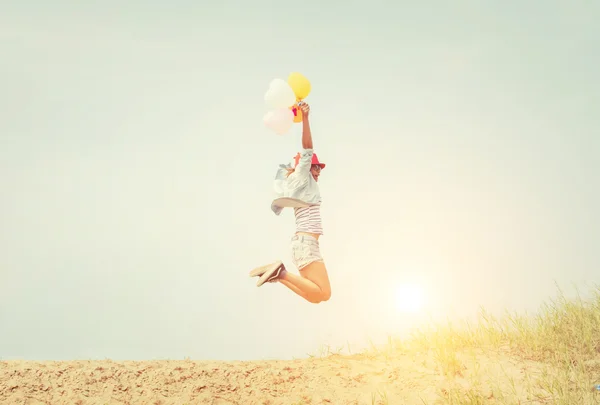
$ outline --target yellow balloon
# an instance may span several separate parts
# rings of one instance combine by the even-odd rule
[[[288,79],[288,83],[294,92],[297,98],[301,100],[307,97],[311,90],[311,85],[308,79],[301,74],[296,72],[294,72],[289,75]]]

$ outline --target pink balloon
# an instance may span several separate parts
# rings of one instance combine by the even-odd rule
[[[263,121],[266,126],[271,129],[278,134],[281,135],[285,134],[290,129],[293,124],[294,117],[294,113],[288,108],[282,108],[269,112],[264,116]]]

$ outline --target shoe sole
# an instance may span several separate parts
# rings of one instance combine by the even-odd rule
[[[273,267],[273,268],[277,269],[283,263],[280,261],[276,261],[276,262],[263,266],[257,268],[251,271],[249,274],[250,277],[262,276],[264,274]]]
[[[259,287],[263,285],[271,276],[281,269],[282,265],[281,263],[280,265],[269,268],[265,273],[261,275],[261,276],[257,282],[257,287]]]

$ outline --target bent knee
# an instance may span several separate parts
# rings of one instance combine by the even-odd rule
[[[331,297],[331,290],[325,290],[327,291],[322,291],[321,293],[311,296],[309,300],[311,303],[318,304],[322,302],[328,301]]]

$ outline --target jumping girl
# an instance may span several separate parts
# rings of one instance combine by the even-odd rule
[[[326,268],[319,247],[319,238],[323,233],[320,211],[321,198],[317,182],[325,164],[319,162],[317,155],[313,151],[313,143],[309,120],[310,106],[303,102],[299,104],[303,114],[302,151],[295,157],[295,167],[281,165],[276,177],[276,189],[281,197],[290,197],[303,203],[294,208],[296,223],[296,231],[291,239],[292,261],[299,271],[300,276],[287,271],[283,263],[279,261],[255,269],[250,272],[251,277],[259,277],[257,284],[260,288],[265,282],[278,282],[284,285],[301,297],[312,303],[318,303],[329,300],[331,293],[331,288]],[[277,216],[283,208],[273,203],[272,208]]]

